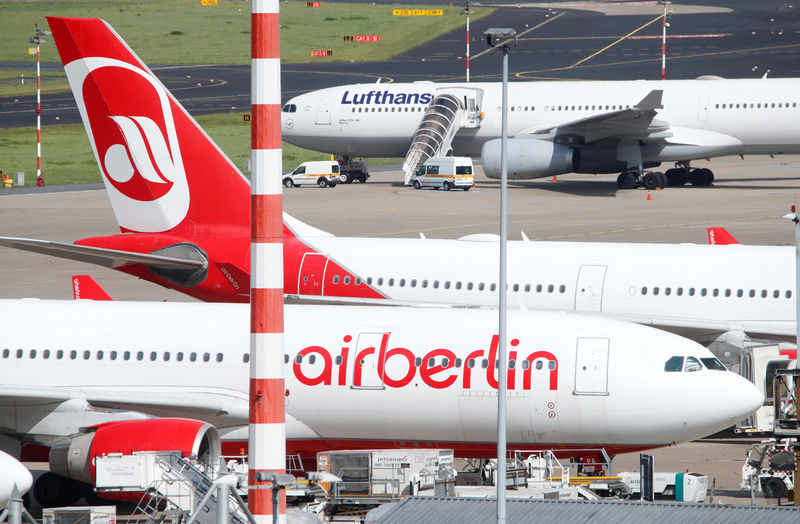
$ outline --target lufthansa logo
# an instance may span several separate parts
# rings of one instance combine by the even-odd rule
[[[294,125],[294,123],[292,119],[287,119],[285,122],[285,127],[288,129],[292,129]]]

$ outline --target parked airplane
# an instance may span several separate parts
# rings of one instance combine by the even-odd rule
[[[249,346],[249,308],[244,304],[156,303],[92,301],[0,300],[0,308],[15,314],[0,316],[0,433],[26,441],[51,446],[51,471],[83,481],[93,481],[95,457],[114,452],[182,449],[171,439],[190,430],[188,453],[219,446],[204,445],[209,423],[220,429],[223,455],[237,455],[247,447]],[[285,312],[284,374],[286,378],[287,453],[298,453],[312,464],[316,452],[328,449],[420,446],[454,448],[458,456],[494,457],[497,370],[496,312],[439,308],[384,308],[356,306],[288,305]],[[745,379],[729,371],[703,346],[669,333],[624,322],[567,313],[512,311],[508,315],[509,354],[507,421],[509,449],[605,447],[611,454],[655,447],[704,436],[738,422],[762,404],[764,395]],[[161,417],[190,417],[198,422],[179,422]],[[115,422],[139,420],[135,426]]]
[[[22,496],[29,490],[33,482],[32,476],[29,470],[13,457],[4,451],[0,451],[0,511],[5,507],[11,499],[15,490],[18,496]]]
[[[203,301],[249,301],[250,189],[246,179],[108,25],[96,20],[50,19],[50,23],[112,203],[122,234],[79,240],[77,245],[26,239],[2,238],[0,244],[103,265],[176,289]],[[720,341],[719,356],[735,361],[746,336],[794,340],[794,258],[793,247],[545,242],[514,241],[508,245],[509,306],[600,313],[672,330],[706,343]],[[472,235],[456,240],[335,237],[284,214],[284,292],[298,298],[362,302],[385,301],[487,306],[497,305],[496,235]],[[156,169],[145,153],[142,136],[124,127],[101,127],[121,117],[115,115],[136,115],[140,122],[162,122],[164,129],[148,131],[148,140],[158,152],[168,139],[178,169],[170,170],[170,184],[153,182],[143,175]],[[121,185],[114,169],[114,151],[127,151],[136,161],[128,165],[129,181]],[[207,173],[216,173],[212,184]]]
[[[690,169],[691,160],[736,154],[800,153],[799,79],[750,79],[728,80],[715,77],[695,80],[574,82],[516,82],[508,85],[508,179],[526,179],[570,173],[620,173],[617,181],[619,188],[632,188],[640,183],[649,189],[670,185],[709,185],[715,176],[708,168]],[[486,175],[495,179],[500,177],[501,83],[416,83],[359,84],[328,88],[293,97],[282,108],[282,132],[284,141],[308,149],[347,156],[384,157],[406,157],[407,163],[412,160],[410,148],[421,151],[415,162],[450,151],[456,155],[481,156]],[[665,162],[674,162],[676,167],[663,172],[644,173],[643,169],[656,167]]]

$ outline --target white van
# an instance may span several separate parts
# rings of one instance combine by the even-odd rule
[[[339,166],[336,161],[312,161],[303,163],[290,173],[286,173],[283,178],[283,185],[288,188],[299,185],[310,184],[315,184],[321,187],[334,187],[339,179],[340,173]]]
[[[452,188],[460,188],[467,192],[474,184],[473,165],[470,157],[431,157],[421,166],[412,178],[414,188],[418,189],[425,187],[441,188],[446,191]]]

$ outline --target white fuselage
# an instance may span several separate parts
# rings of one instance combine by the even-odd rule
[[[0,302],[12,314],[0,317],[2,381],[0,385],[0,426],[7,432],[40,438],[71,434],[86,426],[112,420],[150,416],[190,416],[232,430],[247,423],[249,312],[248,305],[25,300]],[[494,383],[496,311],[425,308],[286,306],[285,364],[288,449],[324,439],[324,447],[434,442],[463,447],[495,441],[496,388]],[[715,360],[708,351],[696,343],[659,330],[585,315],[514,311],[508,316],[509,352],[508,438],[513,445],[556,445],[653,446],[699,437],[733,424],[761,405],[764,396],[751,384],[732,372],[701,367],[698,371],[665,372],[665,362],[675,356]],[[69,398],[47,402],[55,390]]]
[[[522,307],[566,311],[594,312],[667,328],[701,339],[703,333],[716,334],[732,330],[773,338],[793,337],[795,333],[795,268],[793,247],[771,246],[565,242],[508,241],[508,306],[514,308]],[[498,241],[492,235],[472,237],[480,240],[409,239],[314,236],[310,232],[302,236],[303,241],[337,264],[328,264],[316,292],[331,297],[349,295],[344,279],[333,267],[342,267],[387,298],[394,300],[463,305],[496,306],[498,302]],[[297,282],[300,293],[309,288],[303,279],[310,273],[303,260]]]
[[[667,123],[676,137],[691,144],[695,139],[705,147],[724,150],[724,154],[771,154],[800,152],[800,79],[706,80],[554,82],[513,82],[509,84],[508,133],[514,136],[632,107],[654,90],[663,90],[662,109],[658,110],[656,119]],[[282,114],[282,133],[285,141],[298,146],[319,151],[356,156],[400,157],[405,155],[426,108],[437,89],[457,87],[482,90],[481,112],[484,116],[478,129],[461,129],[453,141],[453,154],[479,156],[484,142],[500,137],[501,83],[451,83],[417,82],[413,83],[359,84],[328,88],[297,96],[285,104]],[[695,158],[704,158],[699,149]],[[293,105],[294,112],[286,112]]]

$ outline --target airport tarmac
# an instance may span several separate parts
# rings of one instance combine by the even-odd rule
[[[509,183],[509,237],[520,240],[522,231],[531,239],[586,242],[624,242],[705,243],[707,226],[725,226],[741,243],[787,245],[794,242],[794,226],[780,217],[796,199],[800,188],[800,156],[724,158],[696,164],[716,170],[715,186],[699,188],[688,186],[650,192],[651,201],[646,190],[616,190],[615,176],[564,175],[559,178]],[[284,190],[285,211],[314,226],[340,236],[403,237],[455,238],[472,233],[494,233],[498,232],[499,183],[477,174],[476,187],[469,191],[416,190],[402,185],[402,175],[396,167],[376,168],[370,181],[324,189],[314,186]],[[3,236],[29,237],[67,242],[90,236],[119,233],[107,197],[103,190],[56,191],[46,188],[0,189],[0,222]],[[71,299],[71,275],[90,274],[117,300],[191,300],[180,294],[108,269],[0,247],[1,298],[35,298]],[[657,471],[696,471],[716,480],[716,500],[749,503],[749,493],[738,490],[744,453],[753,441],[727,438],[700,441],[654,451]],[[638,453],[617,457],[613,471],[638,470]]]

